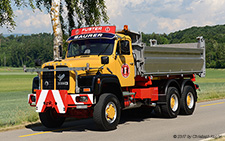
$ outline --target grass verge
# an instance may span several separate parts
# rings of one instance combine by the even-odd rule
[[[201,91],[198,91],[198,100],[199,102],[204,101],[219,99],[225,98],[225,69],[207,69],[206,76],[205,78],[201,78],[197,77],[195,83],[198,84],[199,84],[200,88]]]
[[[27,94],[31,92],[32,83],[32,79],[37,75],[35,74],[25,73],[19,68],[0,68],[0,120],[0,128],[4,128],[8,127],[15,126],[27,123],[34,122],[38,120],[38,115],[35,111],[34,108],[30,107],[28,103],[27,102]]]

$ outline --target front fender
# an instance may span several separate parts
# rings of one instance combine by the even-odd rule
[[[113,84],[117,85],[120,90],[121,94],[122,92],[121,87],[118,77],[114,75],[108,74],[102,74],[97,77],[96,78],[94,89],[94,92],[97,96],[101,94],[102,92],[102,88],[103,88],[105,84]],[[100,79],[100,84],[99,82]]]

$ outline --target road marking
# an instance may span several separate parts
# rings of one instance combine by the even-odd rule
[[[224,104],[225,102],[220,102],[219,103],[215,103],[204,105],[199,106],[202,107],[203,107],[215,105]]]
[[[65,128],[57,129],[49,131],[40,132],[31,134],[24,135],[18,136],[21,137],[25,137],[37,135],[49,133],[54,132],[66,130],[71,129],[76,127],[76,128],[84,126],[84,125],[80,126],[76,126]]]

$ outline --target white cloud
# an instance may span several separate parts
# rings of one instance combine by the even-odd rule
[[[123,25],[127,24],[131,30],[137,31],[141,31],[145,33],[150,33],[154,32],[159,33],[168,33],[183,29],[188,28],[192,26],[202,26],[209,25],[224,24],[225,18],[225,13],[224,9],[225,5],[225,1],[217,0],[154,0],[105,0],[107,8],[110,23],[117,26],[117,29],[122,29]],[[49,15],[41,12],[37,9],[34,14],[31,9],[24,9],[22,10],[16,10],[15,13],[19,16],[15,19],[17,24],[16,31],[15,29],[14,33],[31,33],[48,32],[52,32],[51,23]],[[3,33],[6,31],[4,28]],[[1,33],[2,28],[0,28]]]
[[[32,13],[35,15],[31,15],[29,13],[29,17],[30,16],[29,19],[25,19],[24,22],[24,23],[26,27],[30,27],[39,28],[44,26],[45,27],[49,27],[50,25],[50,18],[48,14],[43,14],[39,12],[37,11],[39,10],[35,10],[35,13]]]
[[[13,33],[21,33],[28,34],[44,32],[50,33],[52,32],[51,21],[49,14],[39,11],[41,10],[35,9],[34,12],[30,9],[26,9],[28,8],[21,10],[15,10],[14,12],[16,16],[15,20],[17,25],[14,30]],[[10,33],[5,29],[4,28],[3,33]],[[1,31],[1,27],[0,29]]]
[[[31,10],[25,9],[21,14],[21,11],[15,12],[17,17],[17,22],[18,20],[21,21],[16,24],[18,25],[17,30],[20,29],[21,29],[20,33],[25,33],[30,32],[28,33],[38,32],[36,33],[43,32],[51,32],[52,28],[51,26],[51,22],[49,14],[41,12],[37,9],[35,9],[33,13]],[[22,30],[23,29],[25,30]]]
[[[158,24],[159,25],[159,29],[167,30],[171,31],[175,31],[174,30],[182,28],[185,24],[185,22],[183,20],[179,19],[171,19],[165,18],[161,18],[156,20],[159,21]]]
[[[125,24],[127,24],[135,30],[140,30],[146,33],[150,33],[154,32],[159,33],[168,33],[187,28],[193,26],[202,26],[209,25],[224,24],[225,18],[225,11],[223,10],[225,6],[225,1],[217,0],[174,0],[159,0],[161,1],[155,0],[122,0],[124,1],[116,0],[105,0],[108,8],[108,14],[110,18],[110,23],[117,25],[121,28]]]

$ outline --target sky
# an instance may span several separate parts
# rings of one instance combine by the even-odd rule
[[[196,26],[200,27],[208,25],[208,26],[221,25],[225,24],[225,0],[106,0],[107,11],[109,18],[109,23],[112,25],[116,25],[118,29],[122,29],[124,24],[128,25],[130,30],[135,31],[140,31],[146,33],[164,33],[168,34],[173,32]],[[45,12],[41,12],[37,9],[32,12],[32,10],[27,8],[21,9],[14,9],[15,15],[17,16],[15,19],[17,26],[15,30],[11,33],[33,34],[46,32],[47,33],[52,33],[52,30],[50,16]],[[6,28],[0,27],[0,33],[9,34]]]

